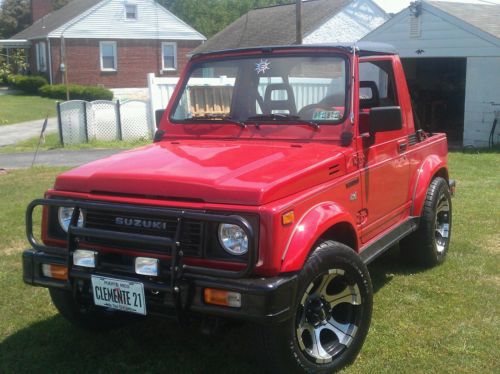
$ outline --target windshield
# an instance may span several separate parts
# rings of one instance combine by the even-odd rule
[[[187,81],[173,109],[171,119],[175,121],[196,122],[196,120],[229,122],[234,124],[251,123],[257,122],[261,124],[294,122],[300,124],[310,124],[315,126],[340,123],[344,120],[346,109],[346,59],[336,56],[283,56],[277,56],[228,58],[195,64],[190,71]]]

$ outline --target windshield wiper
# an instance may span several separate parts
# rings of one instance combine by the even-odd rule
[[[266,121],[272,122],[281,121],[292,122],[296,122],[300,124],[305,124],[314,128],[315,129],[319,129],[320,125],[315,122],[306,120],[301,118],[300,116],[287,114],[277,113],[273,113],[271,114],[265,114],[253,116],[249,117],[245,122],[252,122],[257,121],[255,122]]]
[[[185,119],[184,121],[188,121],[192,120],[194,121],[209,120],[220,120],[224,121],[228,123],[237,125],[243,128],[246,128],[246,124],[244,122],[233,119],[231,117],[223,115],[215,114],[205,114],[203,115],[190,117]]]

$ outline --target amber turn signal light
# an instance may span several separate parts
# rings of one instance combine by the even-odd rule
[[[241,295],[240,293],[223,290],[208,288],[204,289],[204,299],[205,303],[223,306],[232,307],[241,307]]]
[[[293,223],[294,221],[294,211],[288,211],[282,215],[282,223],[283,225],[287,225]]]
[[[42,264],[42,272],[45,277],[54,278],[54,279],[63,280],[67,280],[68,278],[68,271],[66,266],[49,264]]]

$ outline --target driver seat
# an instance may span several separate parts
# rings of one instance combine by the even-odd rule
[[[273,114],[274,111],[278,111],[280,112],[287,111],[291,115],[296,115],[297,113],[295,99],[292,87],[288,84],[284,83],[275,83],[267,85],[265,93],[264,102],[265,114]],[[284,94],[286,94],[286,98],[283,99]],[[280,99],[275,99],[272,97],[277,97]]]

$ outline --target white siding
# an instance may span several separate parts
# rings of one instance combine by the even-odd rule
[[[490,133],[495,116],[495,110],[498,118],[500,122],[500,57],[489,57],[483,58],[471,57],[467,59],[467,67],[466,90],[464,128],[464,145],[483,146],[487,146]],[[497,145],[500,141],[500,123],[498,123],[494,140]]]
[[[384,12],[370,0],[356,0],[345,7],[338,13],[329,20],[308,35],[304,37],[303,44],[329,43],[344,42],[353,42],[357,41],[371,31],[378,27],[388,19],[388,15]]]
[[[411,17],[408,9],[402,11],[389,21],[363,38],[363,40],[389,43],[395,46],[401,57],[456,57],[479,56],[500,56],[500,40],[477,29],[423,2],[420,18],[420,37],[414,37],[410,36]],[[418,50],[423,51],[419,55]]]
[[[206,40],[203,36],[164,8],[160,6],[153,0],[104,0],[96,6],[58,29],[50,33],[49,37],[59,37],[63,34],[64,38],[87,38],[110,39],[161,39],[184,40]],[[125,20],[125,4],[137,4],[138,20]]]

